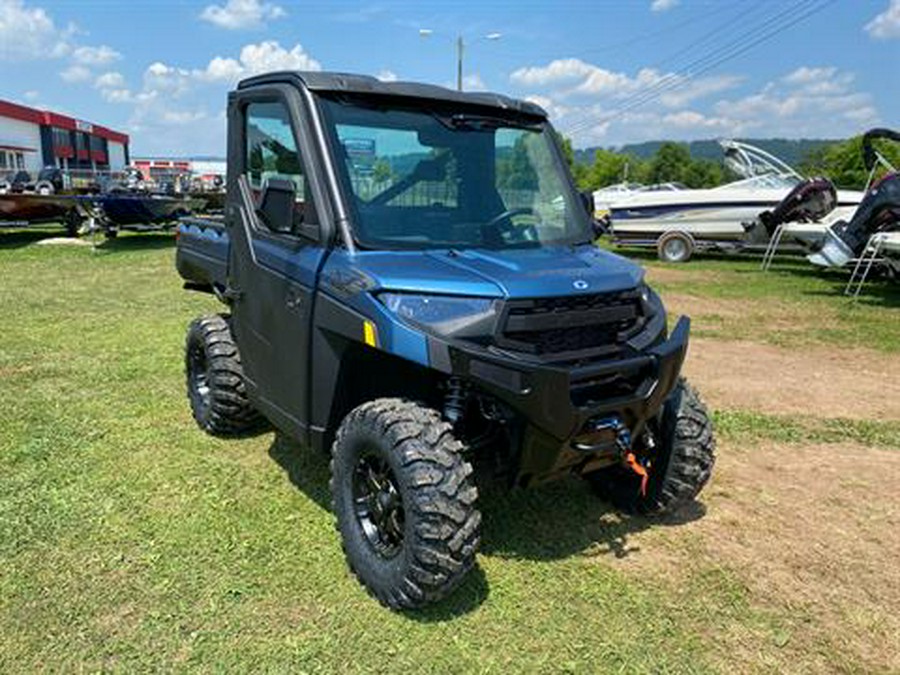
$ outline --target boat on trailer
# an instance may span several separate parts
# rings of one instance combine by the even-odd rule
[[[61,223],[69,234],[73,236],[77,233],[86,214],[84,205],[78,197],[61,195],[47,195],[28,193],[0,193],[0,227],[21,227],[37,224]]]
[[[597,210],[608,210],[613,241],[625,245],[657,248],[660,259],[669,262],[685,262],[697,250],[765,250],[769,239],[755,226],[760,212],[773,208],[781,202],[789,192],[805,180],[799,173],[774,155],[749,144],[733,140],[720,140],[726,165],[742,179],[711,189],[633,190],[612,195],[612,199],[606,202],[595,194]],[[864,195],[856,191],[837,191],[835,209],[838,215],[846,216],[852,213]]]
[[[845,290],[847,294],[857,296],[873,269],[882,268],[897,278],[900,273],[900,173],[875,147],[873,142],[879,138],[900,142],[900,132],[878,128],[865,133],[862,142],[863,160],[868,176],[864,198],[849,216],[834,210],[824,218],[809,218],[810,213],[822,207],[836,191],[831,183],[817,178],[818,184],[810,181],[794,190],[774,210],[759,214],[760,227],[770,236],[770,243],[763,259],[763,269],[769,269],[783,242],[788,241],[801,245],[811,263],[823,267],[853,266],[850,280]]]

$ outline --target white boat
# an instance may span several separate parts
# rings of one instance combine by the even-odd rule
[[[900,275],[900,172],[875,148],[874,141],[884,139],[900,142],[900,132],[876,127],[866,132],[862,139],[863,163],[869,174],[864,198],[850,214],[843,214],[837,209],[821,218],[809,218],[810,213],[822,213],[822,206],[832,199],[835,192],[833,185],[821,179],[810,181],[802,188],[796,188],[776,209],[760,215],[761,227],[771,234],[771,240],[763,259],[763,270],[770,266],[782,241],[788,240],[799,244],[808,254],[809,262],[822,267],[842,267],[855,262],[845,293],[857,296],[873,268],[880,267],[896,278]]]
[[[608,210],[611,230],[614,240],[625,244],[657,247],[661,260],[679,262],[689,259],[694,250],[704,248],[733,249],[765,246],[768,241],[754,225],[762,211],[775,207],[790,191],[804,180],[798,172],[778,158],[752,145],[731,140],[719,140],[725,154],[725,164],[744,178],[712,189],[690,189],[659,191],[632,190],[620,195],[594,194],[597,211]],[[860,191],[838,191],[835,214],[839,217],[851,216],[864,194]]]

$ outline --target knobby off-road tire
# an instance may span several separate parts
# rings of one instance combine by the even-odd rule
[[[193,416],[198,425],[209,434],[217,436],[239,436],[250,432],[261,426],[262,419],[248,400],[239,352],[232,335],[228,316],[211,315],[194,320],[188,329],[185,352],[185,362],[187,390]]]
[[[697,393],[683,377],[678,383],[664,404],[660,420],[655,426],[658,450],[647,469],[649,476],[646,493],[642,495],[640,489],[641,480],[630,468],[618,465],[589,475],[588,479],[598,494],[621,510],[646,515],[662,515],[674,512],[693,501],[709,480],[715,461],[715,440],[712,424],[705,406]]]
[[[440,600],[456,588],[474,564],[479,541],[481,516],[476,508],[477,490],[471,480],[472,468],[462,457],[462,444],[454,438],[450,425],[435,411],[403,399],[379,399],[361,405],[349,413],[339,427],[332,450],[331,479],[332,506],[348,565],[363,586],[381,603],[393,609],[414,609]],[[374,484],[386,487],[373,501],[372,474],[380,476]],[[387,504],[380,514],[373,515],[372,503]],[[377,528],[378,515],[386,522],[384,528]]]

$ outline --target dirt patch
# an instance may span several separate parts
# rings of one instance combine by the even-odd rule
[[[684,283],[688,282],[705,283],[709,283],[721,280],[722,274],[718,272],[675,265],[669,265],[665,266],[655,266],[646,268],[647,281],[652,285],[658,283],[668,284],[669,283]]]
[[[654,527],[629,535],[630,555],[612,559],[612,564],[642,574],[691,577],[701,570],[729,570],[748,591],[751,609],[761,617],[754,630],[744,616],[733,625],[724,625],[708,638],[722,650],[720,655],[729,672],[768,670],[776,672],[875,671],[900,672],[900,580],[900,536],[900,504],[895,495],[900,478],[900,452],[852,445],[763,445],[745,448],[721,447],[715,478],[703,496],[706,516],[674,527]]]
[[[748,302],[736,302],[707,297],[675,293],[665,293],[664,298],[666,308],[672,316],[685,315],[701,320],[705,317],[719,317],[731,319],[739,319],[746,316],[748,312]]]
[[[698,338],[693,340],[685,368],[687,376],[700,390],[706,401],[715,409],[748,409],[766,413],[785,415],[798,414],[826,418],[842,417],[855,419],[900,420],[900,357],[868,350],[850,350],[838,348],[816,347],[789,349],[746,341],[731,341]]]

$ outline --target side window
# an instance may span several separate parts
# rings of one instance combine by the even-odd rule
[[[273,179],[289,180],[294,185],[295,195],[292,230],[296,232],[301,225],[315,222],[315,214],[312,204],[307,201],[308,188],[299,151],[293,133],[289,113],[283,102],[255,102],[248,104],[245,114],[245,136],[246,142],[245,169],[250,188],[259,199],[262,195],[268,182]]]

